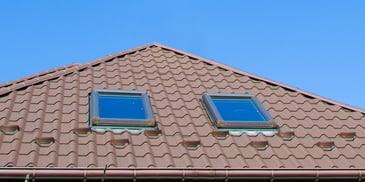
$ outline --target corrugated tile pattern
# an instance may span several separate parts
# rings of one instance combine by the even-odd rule
[[[75,65],[49,71],[35,76],[5,84],[0,87],[0,166],[35,167],[118,167],[190,167],[231,168],[365,168],[365,117],[364,112],[337,104],[267,80],[225,67],[158,44],[153,44],[141,48],[114,55],[82,65]],[[116,133],[110,132],[100,133],[92,131],[88,128],[88,93],[97,88],[136,90],[145,90],[149,95],[159,131],[146,131],[138,134],[128,132]],[[245,134],[237,136],[224,132],[217,132],[209,120],[201,102],[202,95],[206,92],[241,93],[255,94],[274,119],[281,132],[273,136],[258,135],[252,136]]]

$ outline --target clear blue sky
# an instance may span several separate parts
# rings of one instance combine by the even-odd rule
[[[251,73],[311,92],[327,98],[365,109],[365,70],[365,1],[359,0],[347,1],[325,0],[311,0],[295,1],[291,0],[251,1],[238,0],[234,1],[202,0],[129,1],[113,0],[102,1],[90,0],[5,0],[0,2],[0,59],[1,63],[0,82],[2,83],[71,63],[84,63],[117,52],[154,42],[160,43],[229,65]]]

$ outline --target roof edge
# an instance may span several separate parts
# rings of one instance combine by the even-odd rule
[[[201,60],[207,63],[215,65],[222,68],[227,69],[240,74],[245,75],[249,77],[276,85],[277,85],[284,88],[295,91],[307,96],[317,98],[321,100],[332,104],[341,106],[341,107],[360,112],[365,114],[365,109],[363,109],[353,106],[336,101],[325,97],[323,97],[313,93],[305,91],[296,87],[291,86],[275,81],[256,75],[227,65],[217,62],[216,61],[201,57],[179,50],[157,43],[155,43],[151,45],[153,45],[176,52],[180,54],[183,54],[193,58]]]
[[[63,66],[55,68],[38,73],[34,74],[21,78],[15,80],[0,84],[0,95],[5,95],[15,90],[25,87],[27,87],[36,83],[42,82],[45,81],[64,75],[66,75],[73,72],[73,71],[80,70],[91,65],[97,64],[104,61],[123,55],[128,54],[145,49],[146,48],[153,46],[158,46],[158,43],[150,43],[152,44],[148,44],[134,48],[123,51],[102,57],[92,61],[85,63],[79,64],[81,63],[76,63]]]
[[[12,81],[0,84],[0,95],[7,94],[15,90],[32,85],[33,84],[41,82],[71,73],[74,71],[83,69],[89,66],[95,65],[108,60],[124,55],[133,53],[154,46],[169,50],[179,54],[182,54],[195,59],[203,61],[209,64],[215,65],[222,68],[259,80],[285,88],[302,94],[310,97],[317,98],[323,101],[336,105],[338,105],[344,108],[360,112],[365,114],[365,110],[357,107],[346,104],[308,92],[295,87],[294,87],[259,76],[241,70],[206,58],[201,57],[190,53],[167,46],[156,42],[144,45],[134,48],[112,54],[108,55],[86,63],[80,64],[72,64],[52,69]]]
[[[52,79],[53,77],[51,78],[52,75],[58,75],[67,73],[67,71],[75,69],[82,64],[75,63],[73,64],[69,64],[64,66],[58,67],[48,70],[38,73],[27,76],[11,81],[0,84],[0,95],[2,95],[17,89],[31,85],[48,79]]]
[[[37,77],[41,77],[47,74],[53,73],[59,71],[71,68],[77,66],[81,65],[77,63],[72,63],[74,64],[69,64],[67,65],[54,68],[48,70],[33,74],[27,76],[11,81],[10,81],[3,83],[0,84],[0,88],[8,87],[14,84],[20,83],[25,81],[27,80],[31,80],[36,78]]]

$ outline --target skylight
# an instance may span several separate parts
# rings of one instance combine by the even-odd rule
[[[154,126],[155,122],[152,111],[148,96],[145,92],[141,91],[118,90],[102,89],[98,89],[91,93],[90,102],[90,126],[109,126],[111,127],[116,126],[133,127]]]
[[[270,122],[272,118],[257,98],[252,95],[248,94],[232,94],[212,93],[208,93],[203,96],[203,102],[207,110],[208,114],[212,121],[215,126],[219,128],[273,128]]]

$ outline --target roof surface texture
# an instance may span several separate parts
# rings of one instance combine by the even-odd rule
[[[295,168],[365,168],[365,111],[349,106],[232,68],[228,66],[155,43],[105,57],[85,64],[71,65],[59,68],[4,84],[0,85],[0,167],[91,167],[162,168]],[[111,131],[101,132],[91,131],[88,125],[88,110],[89,106],[88,95],[96,88],[135,90],[146,91],[150,98],[153,112],[159,130],[147,130],[140,133],[125,131],[120,133]],[[212,125],[200,100],[205,92],[240,93],[249,93],[255,95],[272,116],[279,129],[279,133],[272,135],[249,133],[234,134],[217,129]]]

